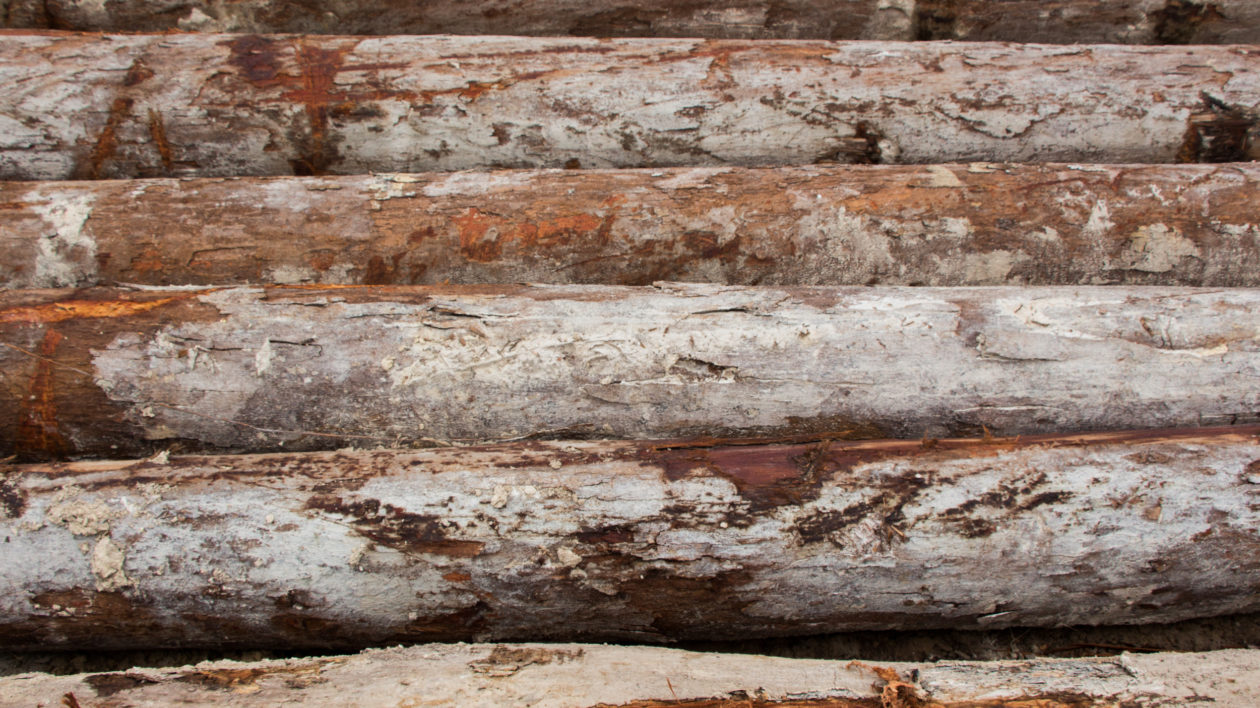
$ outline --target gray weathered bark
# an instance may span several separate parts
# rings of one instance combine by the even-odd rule
[[[552,282],[641,285],[663,280],[789,285],[961,285],[1109,283],[1260,287],[1260,166],[1178,166],[1002,165],[977,163],[926,167],[672,168],[652,172],[596,170],[222,180],[167,180],[0,184],[0,285],[12,288],[80,287],[107,283],[216,285],[266,283],[391,284]]]
[[[0,706],[16,708],[53,704],[69,693],[85,708],[97,705],[166,706],[188,703],[248,707],[294,702],[320,706],[360,706],[367,695],[375,705],[535,706],[539,708],[591,708],[595,706],[625,706],[635,708],[713,708],[717,706],[769,708],[895,708],[914,706],[929,708],[1087,708],[1093,706],[1172,706],[1206,703],[1218,708],[1254,708],[1255,687],[1260,680],[1260,651],[1234,650],[1198,653],[1128,654],[1119,657],[988,662],[884,663],[846,662],[696,653],[662,648],[589,645],[426,645],[363,652],[357,655],[253,662],[206,662],[190,667],[62,676],[31,674],[0,679]]]
[[[32,458],[72,455],[137,456],[174,443],[184,450],[334,449],[346,445],[438,444],[534,437],[652,437],[845,434],[851,437],[908,437],[979,434],[983,426],[998,434],[1255,422],[1260,405],[1260,290],[1133,287],[1011,288],[758,288],[662,284],[644,289],[595,286],[303,287],[0,292],[0,367],[8,384],[0,394],[3,451]]]
[[[483,167],[614,167],[686,165],[786,165],[825,161],[903,163],[966,161],[1222,162],[1254,158],[1260,75],[1252,70],[1259,49],[1239,46],[1186,48],[1062,47],[978,44],[549,39],[486,37],[396,37],[374,38],[213,35],[111,36],[8,34],[0,40],[0,177],[9,179],[316,174],[443,170]]]
[[[744,39],[760,38],[901,40],[938,39],[1065,43],[1144,43],[1195,44],[1260,42],[1260,8],[1250,0],[1007,0],[695,0],[680,3],[675,0],[453,0],[423,3],[395,0],[189,0],[175,4],[165,0],[135,0],[108,4],[91,0],[0,0],[0,26],[131,32],[140,31],[271,32],[363,34],[477,34],[696,37]]]
[[[0,583],[0,644],[11,648],[207,646],[347,647],[420,640],[627,640],[722,639],[876,629],[1164,622],[1260,609],[1260,426],[1003,439],[743,445],[710,443],[540,442],[430,451],[347,451],[256,456],[192,457],[9,467],[4,476],[0,527],[6,540]]]

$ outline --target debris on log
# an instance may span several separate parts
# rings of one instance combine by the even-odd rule
[[[1072,708],[1206,704],[1219,708],[1253,708],[1255,683],[1260,679],[1260,651],[1238,650],[1192,653],[1127,654],[1119,657],[988,662],[870,663],[695,653],[666,648],[572,644],[482,644],[478,645],[425,645],[366,651],[355,655],[251,662],[217,661],[183,667],[63,676],[32,674],[0,678],[0,707],[25,708],[71,698],[86,708],[98,700],[131,705],[213,704],[245,708],[295,702],[312,705],[354,705],[362,695],[381,705],[535,706],[539,708],[738,708],[898,708],[916,706],[935,708]]]
[[[920,167],[691,168],[380,175],[346,177],[0,183],[0,285],[11,288],[77,287],[117,283],[156,285],[299,284],[582,283],[643,285],[658,281],[696,281],[746,285],[1013,285],[1128,284],[1260,287],[1260,166],[1026,165],[977,163]]]
[[[865,630],[1151,623],[1260,610],[1260,425],[1243,427],[953,440],[764,444],[560,441],[421,451],[375,450],[82,462],[6,468],[1,522],[7,560],[0,572],[0,646],[13,649],[89,646],[99,649],[224,646],[342,648],[420,641],[492,640],[631,641],[712,640]]]
[[[693,37],[742,39],[985,40],[1052,43],[1239,44],[1260,42],[1260,8],[1251,0],[963,0],[692,0],[683,4],[672,0],[515,0],[467,0],[433,3],[369,0],[237,0],[227,3],[210,0],[189,0],[174,6],[161,0],[134,0],[106,5],[98,0],[0,0],[0,26],[112,32],[154,32],[174,30],[205,32],[273,32],[315,34],[426,34],[636,37]]]
[[[469,37],[383,37],[215,35],[118,36],[8,33],[0,39],[0,146],[0,178],[30,180],[129,177],[254,176],[540,167],[777,166],[816,163],[931,163],[957,161],[1060,161],[1156,163],[1255,159],[1260,75],[1252,70],[1260,49],[1246,46],[1146,47],[863,42]]]
[[[178,451],[272,451],[489,442],[523,438],[831,435],[910,438],[1134,428],[1254,423],[1260,408],[1260,290],[1106,286],[1059,288],[761,288],[664,283],[642,288],[595,286],[382,286],[40,290],[0,292],[0,367],[8,386],[0,394],[0,451],[30,460],[74,456],[139,457],[172,446]]]

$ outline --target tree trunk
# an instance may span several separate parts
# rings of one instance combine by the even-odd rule
[[[1258,50],[1245,47],[1145,48],[765,41],[539,39],[492,37],[279,37],[216,35],[106,36],[9,34],[0,39],[0,127],[0,177],[25,180],[149,176],[235,176],[444,170],[497,167],[657,167],[673,165],[779,165],[825,162],[924,163],[958,161],[1222,162],[1251,159],[1260,76],[1251,70]]]
[[[158,449],[255,451],[482,442],[519,438],[832,435],[911,438],[980,434],[984,427],[996,434],[1232,424],[1255,421],[1260,410],[1260,291],[1109,287],[941,289],[925,288],[747,288],[662,283],[645,289],[596,286],[298,287],[129,290],[15,291],[0,293],[0,366],[8,383],[0,398],[4,453],[39,459],[63,455],[138,456]]]
[[[1019,165],[978,164],[928,167],[676,168],[653,172],[601,170],[184,181],[167,180],[0,184],[0,285],[12,288],[89,286],[103,283],[224,285],[261,283],[389,284],[550,282],[641,285],[663,280],[707,281],[730,284],[841,285],[1159,284],[1164,285],[1260,286],[1260,223],[1256,216],[1260,167]]]
[[[334,648],[433,640],[587,640],[656,641],[802,635],[841,631],[1166,622],[1260,609],[1260,426],[1001,439],[760,444],[593,442],[542,442],[428,451],[351,450],[257,456],[182,457],[10,467],[3,478],[5,561],[0,576],[0,645],[13,649],[90,646],[98,649],[206,646]]]
[[[80,706],[208,704],[245,707],[296,703],[321,706],[358,706],[366,695],[377,705],[535,706],[539,708],[718,708],[1080,708],[1125,705],[1157,706],[1208,703],[1216,708],[1253,708],[1255,682],[1260,679],[1260,651],[1234,650],[1198,653],[1128,654],[1118,657],[987,662],[885,663],[845,662],[697,653],[661,648],[570,644],[496,645],[402,646],[348,656],[243,662],[205,662],[195,666],[67,676],[37,674],[0,678],[0,705],[14,708],[55,704],[70,693]]]
[[[1185,0],[781,0],[695,1],[682,3],[665,0],[586,0],[452,1],[437,3],[371,0],[237,0],[227,3],[210,0],[192,0],[175,6],[160,0],[135,0],[107,5],[89,0],[0,0],[0,26],[121,32],[181,30],[207,32],[272,32],[313,34],[480,34],[678,37],[748,39],[987,40],[1053,43],[1133,43],[1196,44],[1260,42],[1260,10],[1252,0],[1216,0],[1207,4]]]

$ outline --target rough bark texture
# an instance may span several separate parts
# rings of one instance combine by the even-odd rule
[[[349,656],[252,662],[206,662],[188,667],[65,676],[30,674],[0,679],[0,707],[63,706],[62,698],[70,693],[83,708],[111,706],[160,707],[189,703],[249,707],[296,703],[321,706],[360,706],[367,695],[378,706],[446,705],[494,707],[527,705],[542,708],[636,707],[641,708],[1053,708],[1181,706],[1203,702],[1219,708],[1253,708],[1255,686],[1260,679],[1260,651],[1236,650],[1203,653],[1130,655],[1110,658],[987,662],[887,663],[842,662],[693,653],[669,649],[571,644],[430,645],[369,651]]]
[[[489,37],[302,37],[231,35],[116,36],[8,33],[0,42],[0,177],[11,179],[319,174],[443,170],[483,167],[609,167],[695,165],[780,165],[825,162],[926,163],[975,160],[1137,162],[1239,161],[1253,158],[1260,75],[1251,70],[1260,49],[1249,47],[1148,48],[870,42],[540,39]]]
[[[926,167],[674,168],[655,171],[559,171],[182,181],[170,180],[0,184],[0,285],[12,288],[87,286],[104,283],[217,285],[263,283],[387,284],[552,282],[640,285],[665,280],[754,285],[960,285],[1113,283],[1260,287],[1260,166],[1027,166],[980,164]]]
[[[70,455],[138,456],[172,445],[178,450],[334,449],[346,445],[414,445],[545,437],[629,437],[811,435],[911,438],[979,434],[983,427],[1000,434],[1255,422],[1260,411],[1260,291],[1124,287],[946,289],[922,288],[757,288],[662,284],[641,289],[595,286],[303,287],[0,292],[0,415],[3,451],[34,459]]]
[[[361,34],[481,34],[743,38],[909,40],[918,39],[959,39],[1062,43],[1143,43],[1176,44],[1253,43],[1260,41],[1260,8],[1250,0],[970,0],[743,0],[731,1],[623,0],[472,0],[422,3],[399,0],[232,0],[193,0],[176,4],[165,0],[133,0],[108,5],[97,0],[0,0],[0,26],[122,32],[177,30],[209,32],[274,32]]]
[[[10,648],[212,646],[347,647],[422,640],[628,640],[723,639],[877,629],[985,627],[1162,622],[1260,609],[1260,426],[1005,439],[843,442],[773,445],[564,441],[424,451],[356,451],[70,463],[6,469],[1,522],[6,559],[0,574],[0,643]]]

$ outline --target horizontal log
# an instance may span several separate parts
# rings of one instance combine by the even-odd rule
[[[1260,426],[1024,438],[757,445],[563,441],[421,451],[382,450],[213,457],[176,457],[11,467],[5,470],[1,524],[6,560],[0,571],[0,645],[10,648],[207,646],[334,648],[433,640],[634,640],[726,639],[866,630],[1166,622],[1260,609]]]
[[[1260,286],[1260,166],[1179,166],[1001,165],[978,163],[921,167],[692,168],[383,175],[346,177],[117,181],[0,184],[0,286],[12,288],[78,287],[105,283],[222,285],[259,283],[398,284],[551,282],[640,285],[665,280],[735,284],[842,285],[1157,284],[1211,286]]]
[[[0,291],[0,368],[8,385],[0,392],[0,430],[4,453],[39,459],[64,455],[137,456],[161,449],[242,451],[334,449],[347,445],[435,445],[537,437],[811,436],[894,437],[1001,434],[1256,422],[1260,408],[1260,291],[1131,287],[934,289],[930,288],[742,288],[706,285],[663,284],[641,288],[590,286],[305,287]]]
[[[621,706],[632,708],[898,708],[909,705],[937,708],[1081,708],[1124,705],[1146,706],[1206,703],[1218,708],[1253,708],[1255,683],[1260,679],[1260,651],[1236,650],[1195,653],[1130,654],[1119,657],[985,662],[885,663],[845,662],[697,653],[664,648],[566,644],[428,645],[369,651],[357,655],[250,662],[218,661],[186,667],[63,676],[37,674],[0,678],[0,706],[19,708],[53,704],[68,694],[84,708],[122,702],[132,705],[212,704],[245,708],[293,702],[321,706],[355,705],[362,695],[381,705],[536,706],[540,708],[585,708]]]
[[[0,0],[0,26],[119,32],[156,31],[333,33],[367,35],[394,34],[502,34],[545,36],[573,35],[582,36],[904,40],[937,39],[1064,43],[1212,44],[1260,42],[1260,10],[1252,0],[1216,0],[1210,3],[1176,0],[776,0],[694,0],[684,3],[661,0],[583,0],[528,0],[506,3],[495,0],[467,0],[437,3],[382,2],[378,0],[237,0],[231,3],[191,0],[175,6],[156,0],[135,0],[107,5],[89,0]]]
[[[273,175],[448,170],[490,167],[600,167],[805,164],[818,162],[931,163],[956,161],[1217,162],[1253,159],[1260,78],[1251,68],[1260,49],[1242,46],[1175,48],[797,41],[548,39],[489,37],[343,37],[220,35],[119,36],[0,33],[0,157],[0,178],[25,180],[116,177]]]

